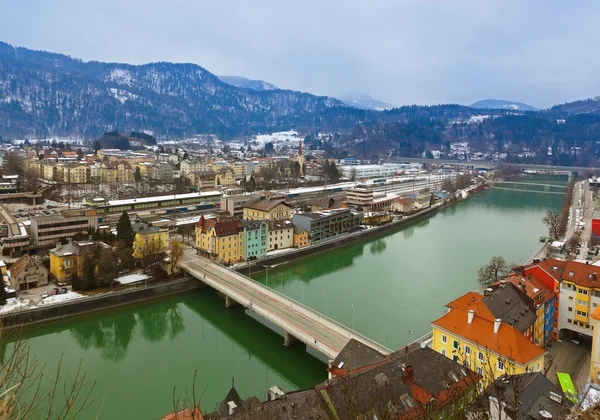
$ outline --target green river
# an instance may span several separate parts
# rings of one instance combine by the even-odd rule
[[[196,393],[202,396],[201,404],[204,411],[212,411],[216,403],[225,397],[233,378],[241,397],[256,395],[263,400],[269,387],[276,385],[287,391],[312,385],[326,378],[325,365],[300,347],[284,348],[281,337],[245,314],[242,308],[226,310],[223,302],[214,291],[206,288],[198,291],[109,311],[28,328],[25,333],[29,339],[32,352],[42,364],[46,364],[46,375],[54,374],[58,360],[63,355],[62,373],[72,375],[80,361],[89,381],[95,381],[92,405],[82,414],[84,419],[117,419],[155,419],[173,410],[173,389],[177,398],[183,398],[186,389],[191,392],[194,374],[197,370]],[[525,262],[540,248],[539,237],[547,232],[540,219],[547,209],[560,210],[563,195],[537,194],[499,190],[490,190],[441,211],[433,216],[376,239],[360,242],[294,263],[272,268],[268,273],[268,285],[349,326],[391,348],[398,348],[428,332],[432,321],[443,314],[445,304],[467,291],[477,289],[476,273],[493,255],[503,255],[508,261]],[[10,343],[0,345],[0,358],[5,355]],[[255,277],[264,284],[267,275],[263,274]]]

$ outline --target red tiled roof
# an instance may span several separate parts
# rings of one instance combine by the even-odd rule
[[[471,310],[475,310],[478,315],[479,316],[487,319],[492,321],[496,318],[494,316],[483,302],[484,296],[476,292],[468,292],[468,293],[449,303],[445,306],[451,309],[460,309],[466,311]]]
[[[542,302],[547,302],[555,296],[554,292],[549,288],[538,278],[534,275],[523,276],[516,274],[512,274],[506,278],[505,281],[512,283],[518,290],[524,293],[531,298],[536,305]]]
[[[524,267],[526,275],[529,269],[536,266],[540,268],[546,272],[546,273],[554,278],[559,282],[564,269],[567,263],[566,261],[552,258],[548,258],[543,260],[536,264],[532,264],[528,266]]]
[[[227,236],[230,235],[237,234],[243,230],[243,224],[240,219],[224,220],[219,221],[218,219],[204,219],[202,216],[197,225],[197,227],[201,228],[203,233],[206,233],[213,228],[215,229],[215,233],[217,237]]]
[[[582,263],[574,261],[568,261],[562,273],[561,280],[572,282],[580,286],[592,288],[600,288],[600,267],[589,264]]]
[[[11,265],[10,269],[12,277],[16,277],[24,268],[32,268],[36,267],[41,264],[37,262],[34,257],[30,256],[26,254],[19,258],[16,262]]]
[[[475,344],[482,349],[486,349],[507,358],[511,359],[524,366],[536,359],[544,355],[546,352],[531,342],[515,328],[508,324],[502,323],[497,333],[494,333],[494,321],[487,318],[476,311],[472,322],[468,324],[468,314],[467,310],[461,308],[451,309],[451,311],[432,323],[433,326],[443,329],[449,333],[469,341]]]

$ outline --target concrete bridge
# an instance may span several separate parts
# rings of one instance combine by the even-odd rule
[[[519,191],[531,193],[556,194],[564,194],[564,190],[568,187],[565,185],[550,184],[531,182],[507,181],[494,181],[491,188],[498,189],[514,191]],[[523,188],[528,186],[539,187],[543,187],[543,189],[539,189]]]
[[[301,342],[331,360],[335,359],[340,352],[348,342],[352,338],[365,344],[385,355],[390,354],[391,350],[374,341],[304,305],[257,282],[230,269],[215,263],[196,254],[195,250],[187,249],[178,265],[184,271],[224,295],[226,307],[241,305],[267,321],[284,332],[284,345],[289,346]]]

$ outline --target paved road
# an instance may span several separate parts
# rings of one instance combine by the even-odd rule
[[[301,341],[330,358],[335,358],[352,337],[386,354],[390,353],[388,349],[340,324],[325,317],[312,309],[303,306],[285,296],[280,294],[223,266],[219,265],[197,255],[194,250],[188,249],[179,264],[182,269],[219,291],[227,295],[248,309],[268,320]]]
[[[549,350],[548,359],[552,361],[546,375],[548,379],[558,386],[558,381],[556,375],[557,371],[569,374],[572,380],[576,385],[578,391],[582,389],[581,383],[585,384],[588,377],[589,364],[588,362],[590,354],[590,344],[582,342],[578,345],[572,343],[570,339],[566,337],[561,341],[553,341],[552,346]]]

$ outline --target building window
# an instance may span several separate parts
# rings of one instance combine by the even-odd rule
[[[459,342],[456,340],[454,340],[453,343],[453,347],[454,349],[458,349],[459,347]]]
[[[481,351],[480,353],[479,351],[478,356],[479,361],[483,362],[484,360],[484,355]]]
[[[482,376],[483,376],[483,368],[479,366],[477,367],[476,368],[476,373]]]
[[[466,355],[470,355],[471,354],[471,350],[469,346],[465,345],[465,353]]]
[[[539,361],[536,366],[536,371],[538,371],[539,373],[540,369],[541,366]]]
[[[441,354],[444,356],[446,356],[446,350],[445,349],[441,349]]]
[[[572,307],[568,307],[568,311],[571,312],[573,311],[573,308]]]
[[[500,358],[498,361],[498,370],[503,371],[504,371],[504,363]]]
[[[453,361],[457,362],[458,360],[458,356],[457,355],[453,355]]]
[[[447,337],[446,335],[442,335],[442,343],[445,343],[443,344],[447,343]]]

